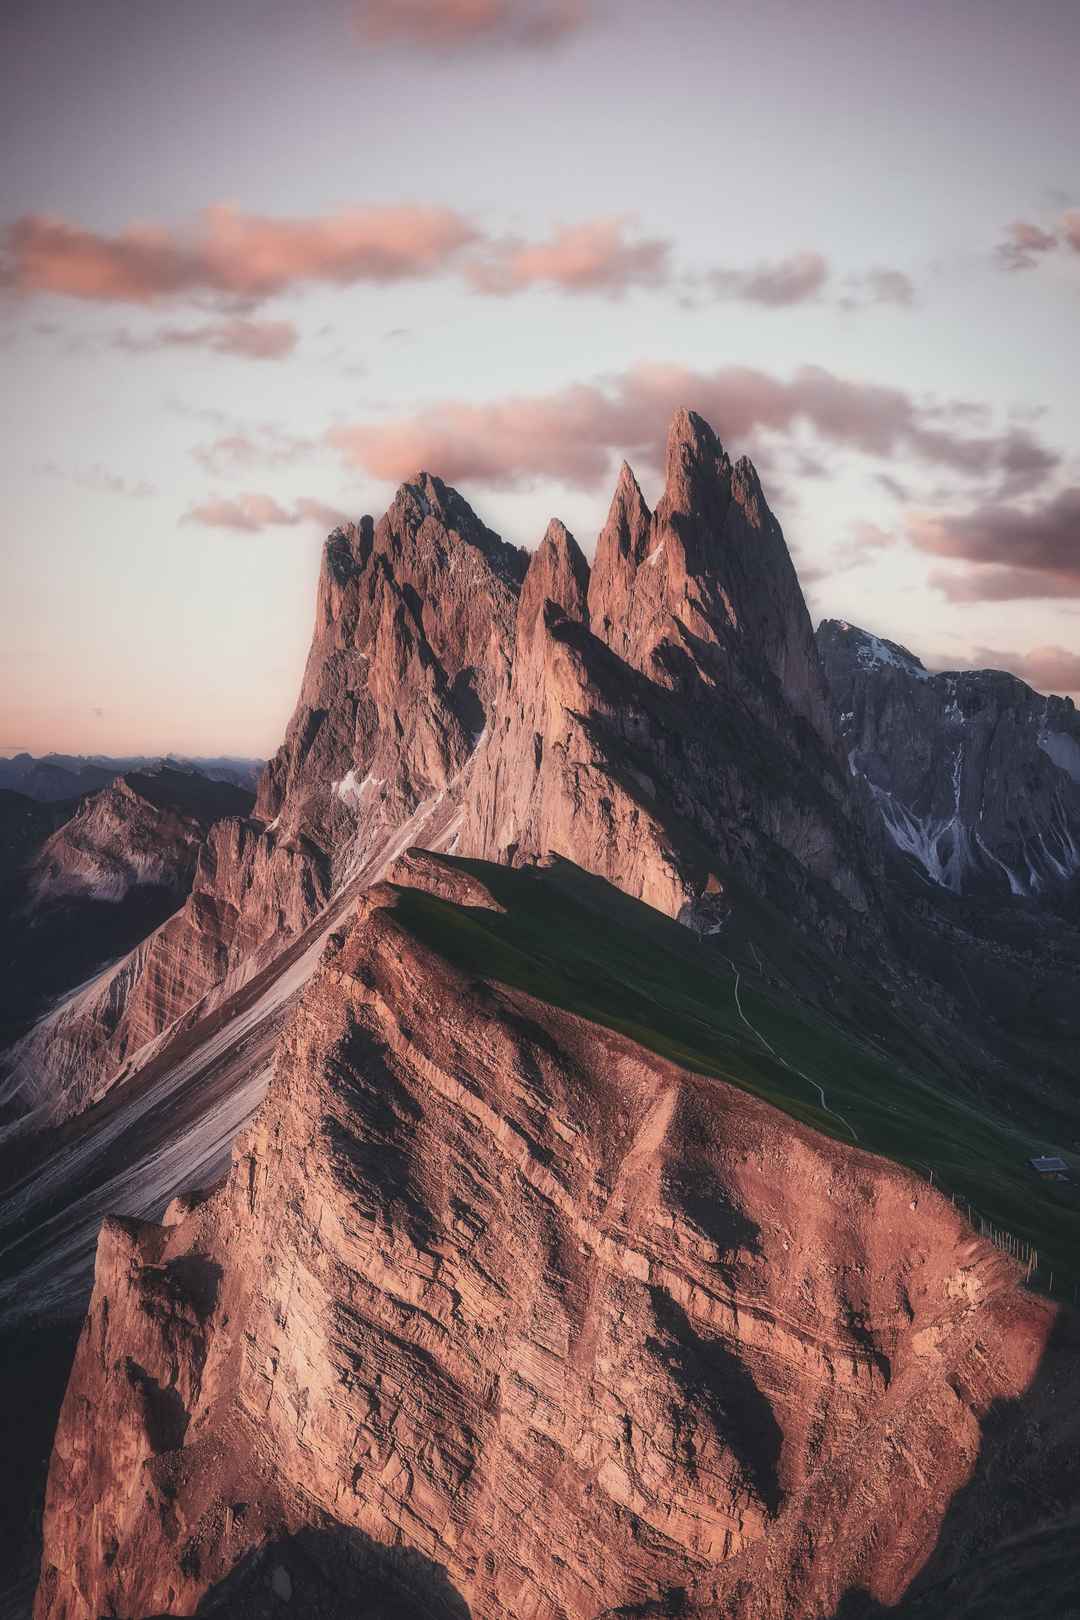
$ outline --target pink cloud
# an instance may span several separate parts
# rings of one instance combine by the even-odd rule
[[[193,506],[184,515],[181,521],[210,527],[231,529],[238,532],[257,533],[269,527],[291,527],[306,523],[314,523],[329,531],[347,520],[339,510],[309,497],[300,497],[291,508],[284,507],[274,498],[266,494],[250,492],[233,497],[214,497]]]
[[[826,556],[804,564],[797,560],[798,575],[804,587],[816,585],[838,574],[848,572],[872,560],[874,555],[893,546],[897,536],[869,521],[858,521],[852,527],[850,538],[833,546]]]
[[[731,297],[772,307],[780,307],[804,302],[817,296],[829,278],[829,266],[821,253],[806,251],[775,262],[764,262],[750,269],[742,270],[726,268],[713,269],[705,279],[716,297]]]
[[[1080,486],[1064,490],[1027,510],[1000,504],[982,505],[963,515],[913,518],[909,525],[909,536],[918,549],[935,556],[958,560],[967,565],[962,573],[935,573],[930,581],[953,601],[1005,600],[1055,596],[1080,597]]]
[[[450,480],[473,480],[509,488],[547,477],[588,489],[605,483],[614,454],[624,454],[648,471],[662,468],[665,426],[675,408],[690,403],[717,426],[725,440],[740,445],[757,431],[785,434],[807,424],[822,440],[882,458],[904,452],[962,473],[1037,482],[1058,460],[1034,440],[1014,429],[1004,434],[965,435],[939,424],[939,412],[919,404],[901,390],[844,379],[819,367],[803,367],[789,381],[755,369],[732,367],[701,373],[681,366],[640,366],[600,384],[580,384],[544,395],[512,397],[483,405],[451,400],[394,421],[336,427],[326,436],[347,462],[389,482],[409,477],[423,466]]]
[[[970,662],[971,668],[1005,668],[1039,691],[1064,694],[1080,694],[1080,653],[1055,645],[1035,646],[1026,653],[977,647]]]
[[[1064,240],[1072,250],[1080,253],[1080,210],[1069,210],[1062,216],[1061,229]]]
[[[389,206],[345,210],[321,218],[289,219],[246,214],[225,205],[214,205],[186,230],[134,225],[115,235],[100,234],[45,215],[24,215],[3,231],[0,282],[24,293],[49,293],[87,300],[146,305],[178,297],[211,294],[251,302],[311,281],[345,285],[363,281],[387,283],[433,275],[447,268],[458,252],[477,238],[477,230],[460,215],[446,208]]]
[[[516,239],[492,243],[484,256],[470,261],[465,271],[475,290],[503,297],[540,282],[553,285],[568,293],[598,292],[617,297],[632,286],[659,286],[669,279],[670,243],[659,238],[626,239],[626,220],[614,216],[559,228],[549,241],[530,244]]]
[[[280,466],[294,463],[310,453],[315,447],[315,441],[283,431],[272,424],[262,424],[251,428],[234,427],[207,443],[196,445],[191,452],[192,456],[208,472],[216,476],[231,475],[252,467]]]
[[[290,321],[263,321],[236,317],[193,327],[161,326],[146,337],[137,336],[125,330],[118,331],[113,338],[114,347],[133,353],[149,352],[163,348],[198,348],[238,357],[265,360],[281,360],[294,350],[298,341],[297,327]]]
[[[1019,219],[1012,222],[1007,228],[1004,239],[994,251],[1000,267],[1011,272],[1034,269],[1041,258],[1059,247],[1059,236],[1031,221]],[[1080,215],[1065,213],[1061,223],[1064,239],[1076,247],[1080,242]],[[1077,241],[1072,241],[1070,220],[1076,220]]]
[[[354,12],[360,36],[373,45],[395,44],[444,51],[479,45],[509,45],[535,48],[551,46],[582,27],[586,18],[586,0],[359,0]]]

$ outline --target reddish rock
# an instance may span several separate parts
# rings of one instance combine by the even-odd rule
[[[1016,1267],[974,1236],[949,1203],[904,1170],[819,1136],[743,1093],[665,1062],[613,1033],[459,972],[406,931],[382,885],[320,969],[283,1041],[265,1106],[236,1146],[227,1182],[210,1196],[172,1209],[166,1226],[110,1221],[101,1237],[94,1293],[62,1412],[49,1482],[37,1620],[194,1613],[220,1600],[226,1613],[276,1613],[275,1598],[311,1619],[395,1601],[389,1613],[582,1620],[622,1612],[764,1620],[830,1615],[856,1587],[886,1606],[898,1600],[931,1553],[958,1493],[979,1496],[978,1476],[1010,1430],[989,1420],[1023,1396],[1031,1424],[1054,1418],[1053,1444],[1011,1455],[1013,1497],[1046,1499],[1055,1458],[1076,1452],[1077,1357],[1052,1351],[1059,1313],[1019,1287]],[[1043,1357],[1048,1390],[1030,1388]]]

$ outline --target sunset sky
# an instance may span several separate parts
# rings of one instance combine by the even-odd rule
[[[5,498],[0,748],[266,754],[281,740],[309,640],[321,538],[339,518],[384,510],[397,483],[423,466],[456,484],[494,529],[529,546],[558,514],[590,554],[624,454],[654,500],[667,418],[682,403],[707,416],[732,454],[752,454],[800,569],[813,615],[844,617],[906,644],[937,668],[1001,663],[1042,689],[1080,694],[1080,7],[1067,0],[507,0],[77,0],[6,0],[0,14],[0,440]]]

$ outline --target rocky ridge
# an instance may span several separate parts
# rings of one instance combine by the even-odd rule
[[[716,926],[728,867],[844,949],[866,915],[871,874],[828,712],[826,689],[794,569],[750,463],[731,464],[708,424],[684,410],[671,423],[665,495],[651,514],[628,468],[623,469],[591,573],[574,539],[556,523],[531,559],[487,530],[459,494],[426,473],[402,486],[384,517],[337,530],[326,542],[314,634],[299,701],[283,744],[263,774],[253,815],[218,822],[203,848],[188,903],[98,985],[35,1032],[13,1060],[23,1091],[60,1117],[83,1106],[139,1063],[176,1021],[203,1015],[278,956],[349,883],[369,882],[409,842],[517,863],[560,853],[697,928]]]
[[[0,934],[4,971],[0,1000],[0,1051],[28,1026],[42,1008],[128,952],[157,927],[190,892],[203,843],[217,821],[250,810],[253,795],[231,784],[211,780],[194,771],[162,766],[152,771],[129,771],[95,793],[75,801],[41,803],[8,794],[12,843],[1,873],[3,925]],[[19,1082],[4,1087],[8,1106],[18,1106]],[[9,1077],[19,1066],[18,1056],[0,1060]]]
[[[1011,674],[994,670],[930,673],[908,650],[841,621],[824,620],[816,637],[834,699],[837,722],[852,774],[864,782],[890,845],[915,863],[927,879],[955,893],[1061,901],[1076,893],[1080,866],[1080,718],[1071,699],[1040,695]]]
[[[21,1185],[8,1231],[34,1285],[47,1281],[50,1235],[61,1231],[70,1299],[88,1226],[55,1204],[72,1148],[97,1133],[104,1184],[88,1160],[78,1205],[103,1208],[122,1144],[153,1128],[146,1176],[123,1181],[127,1208],[160,1215],[164,1185],[186,1189],[159,1220],[109,1220],[49,1470],[38,1620],[194,1613],[517,1617],[605,1620],[616,1615],[858,1620],[901,1602],[910,1614],[984,1615],[1029,1560],[1028,1614],[1056,1617],[1076,1525],[1076,1336],[1069,1314],[1022,1288],[1017,1265],[926,1183],[925,1154],[952,1175],[974,1166],[1020,1227],[1030,1217],[1068,1242],[1076,1220],[1067,1193],[1028,1184],[1023,1160],[1042,1130],[1074,1128],[1075,1007],[1034,1043],[1009,1045],[984,1004],[1007,999],[987,976],[962,1016],[931,942],[965,979],[986,943],[924,883],[916,906],[868,838],[860,780],[847,769],[815,643],[782,537],[748,463],[731,464],[706,423],[685,411],[671,425],[666,491],[653,513],[625,467],[592,566],[557,521],[530,560],[488,532],[457,494],[424,473],[402,487],[384,518],[334,531],[324,557],[313,643],[299,704],[250,815],[219,822],[202,848],[189,901],[133,953],[37,1032],[40,1073],[69,1114],[102,1097],[102,1107],[49,1133],[47,1198]],[[227,1107],[249,1115],[281,1026],[267,1099],[236,1143],[224,1183],[198,1192],[195,1164],[220,1164]],[[1002,986],[1032,975],[992,939]],[[172,1106],[184,1112],[185,1175],[167,1121]],[[1055,957],[1054,993],[1069,990],[1069,951]],[[919,1172],[865,1151],[871,1140]]]
[[[457,968],[417,940],[399,914],[400,895],[418,887],[472,910],[496,903],[475,876],[421,854],[366,894],[353,924],[337,936],[281,1043],[269,1094],[218,1191],[176,1201],[161,1224],[107,1221],[99,1246],[94,1292],[64,1404],[49,1483],[37,1620],[194,1613],[340,1615],[356,1612],[575,1620],[619,1613],[760,1620],[869,1611],[900,1600],[932,1555],[957,1492],[975,1493],[998,1451],[1015,1476],[1012,1508],[996,1507],[998,1533],[1031,1528],[1014,1504],[1026,1491],[1049,1504],[1075,1451],[1077,1363],[1053,1306],[1019,1289],[1014,1265],[972,1233],[950,1203],[908,1172],[814,1133],[731,1087],[659,1059],[623,1037]],[[1054,1396],[987,1436],[987,1417],[1022,1400],[1050,1355]],[[957,1615],[985,1517],[961,1535],[961,1582],[943,1554]],[[1017,1450],[1017,1436],[1054,1412],[1052,1444]]]

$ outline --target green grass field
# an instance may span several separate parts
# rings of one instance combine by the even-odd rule
[[[1040,1251],[1035,1284],[1070,1300],[1080,1279],[1080,1213],[1074,1189],[1041,1183],[1027,1167],[1028,1157],[1046,1150],[1046,1137],[1021,1128],[944,1059],[920,1029],[901,1019],[874,988],[844,978],[829,958],[818,964],[835,983],[838,1013],[766,986],[757,964],[786,958],[789,971],[802,947],[758,906],[740,906],[741,922],[709,942],[563,863],[554,871],[516,870],[468,861],[453,862],[482,880],[507,912],[454,905],[417,889],[400,889],[397,915],[409,931],[465,972],[515,988],[623,1034],[654,1052],[700,1074],[716,1076],[826,1134],[911,1167],[989,1221]],[[816,963],[801,961],[803,977]]]

